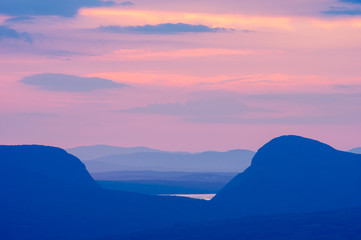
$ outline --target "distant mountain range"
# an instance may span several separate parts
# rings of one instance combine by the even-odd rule
[[[249,168],[234,178],[210,202],[198,200],[174,197],[162,197],[119,191],[104,190],[95,182],[78,159],[59,148],[39,146],[0,146],[0,239],[67,239],[71,240],[94,239],[238,239],[294,239],[299,240],[314,239],[341,240],[361,239],[360,221],[361,193],[361,155],[338,151],[327,145],[313,140],[295,136],[284,136],[275,139],[263,146],[255,155]]]
[[[116,181],[127,181],[150,180],[177,181],[190,181],[209,182],[213,181],[214,182],[227,182],[231,180],[238,173],[216,172],[168,172],[146,171],[114,171],[112,172],[106,172],[94,173],[92,174],[93,178],[97,180]]]
[[[67,152],[77,157],[83,161],[86,161],[104,157],[114,155],[128,154],[144,152],[163,152],[163,151],[146,147],[120,147],[105,145],[95,145],[93,146],[83,146],[72,148],[66,149]]]
[[[255,153],[249,150],[233,150],[226,152],[213,152],[213,151],[197,153],[175,152],[167,152],[143,147],[127,148],[123,148],[100,145],[98,146],[81,147],[73,149],[68,149],[67,151],[81,159],[90,173],[117,171],[163,171],[206,172],[241,172],[249,166]]]
[[[145,171],[116,171],[112,172],[92,173],[93,178],[103,187],[107,189],[152,194],[215,194],[227,184],[238,173],[206,172],[167,172]]]
[[[361,147],[356,148],[352,149],[351,148],[350,152],[358,154],[361,154]]]

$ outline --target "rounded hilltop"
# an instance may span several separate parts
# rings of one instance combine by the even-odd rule
[[[361,155],[336,150],[328,145],[312,139],[292,135],[278,137],[272,140],[259,149],[253,159],[251,166],[242,173],[238,175],[230,182],[212,199],[212,203],[219,206],[226,206],[233,211],[237,211],[244,214],[261,214],[291,212],[305,212],[359,206],[361,202]]]

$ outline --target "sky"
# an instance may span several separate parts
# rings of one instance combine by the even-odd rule
[[[287,134],[295,134],[320,140],[342,150],[361,147],[361,0],[257,0],[247,1],[225,0],[221,1],[209,0],[190,1],[160,0],[109,1],[93,0],[1,0],[0,8],[0,144],[40,144],[57,146],[65,148],[84,145],[105,144],[124,147],[145,146],[167,150],[198,152],[208,150],[224,151],[237,148],[256,150],[272,138]]]

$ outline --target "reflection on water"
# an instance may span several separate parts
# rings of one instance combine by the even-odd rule
[[[217,194],[158,194],[161,196],[171,196],[186,197],[205,200],[210,200]]]

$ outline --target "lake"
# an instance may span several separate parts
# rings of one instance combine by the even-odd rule
[[[207,200],[211,200],[216,194],[159,194],[159,196],[170,196],[185,197],[197,199]]]

